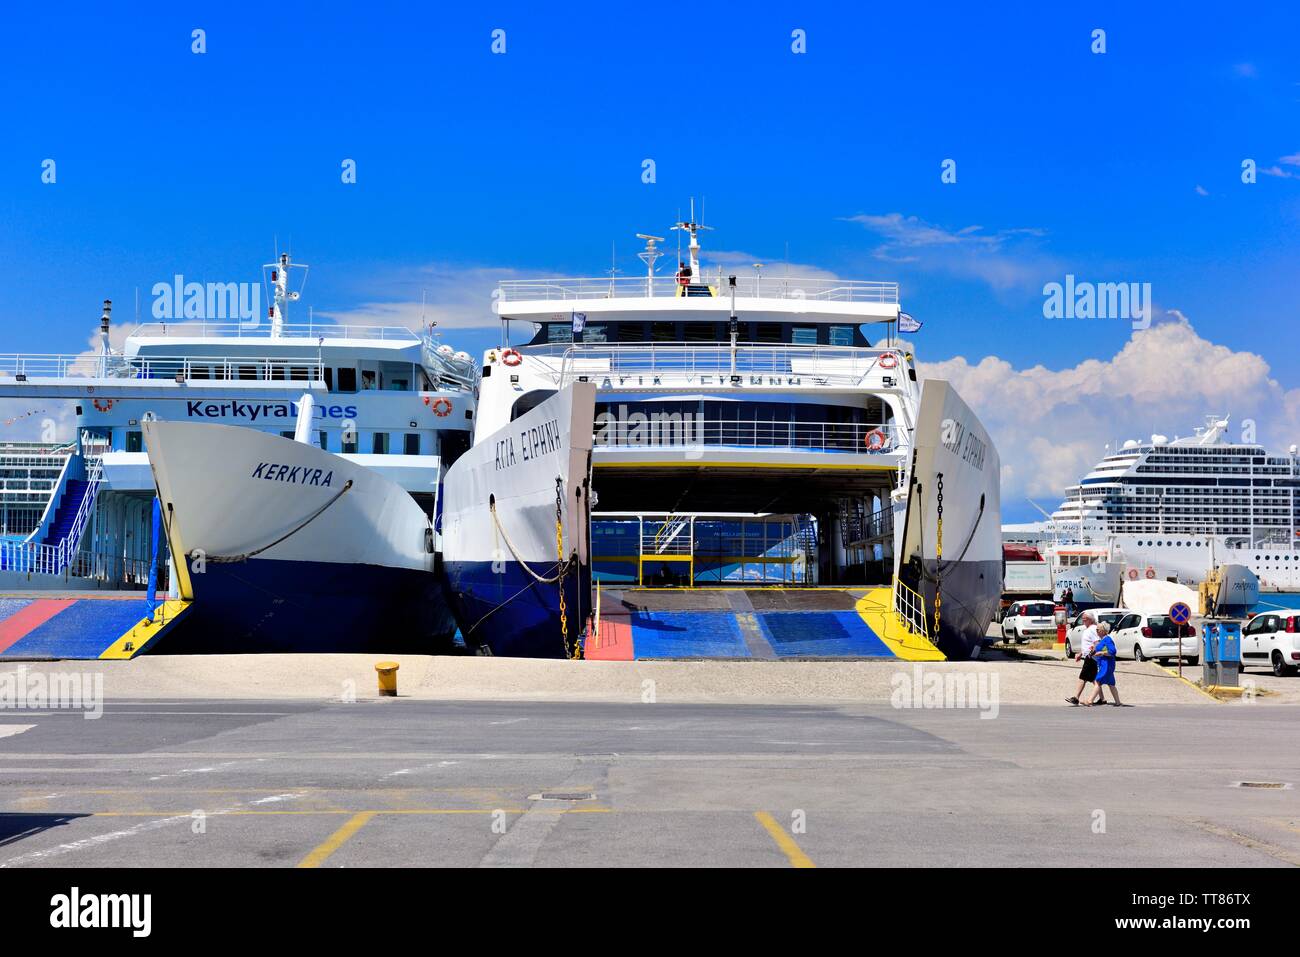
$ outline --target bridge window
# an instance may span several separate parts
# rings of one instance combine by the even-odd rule
[[[389,450],[389,434],[385,432],[374,432],[372,442],[372,450],[373,454],[388,454]]]
[[[357,390],[357,372],[355,367],[340,367],[337,372],[337,391],[341,393],[355,393]]]
[[[135,430],[128,430],[126,434],[126,452],[142,452],[142,435],[141,431]]]
[[[856,343],[854,335],[855,327],[851,326],[831,325],[828,331],[828,341],[831,346],[852,346]]]
[[[817,328],[815,327],[793,327],[791,335],[791,343],[801,345],[816,345],[818,341]]]

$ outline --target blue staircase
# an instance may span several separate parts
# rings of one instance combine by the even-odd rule
[[[89,481],[69,478],[53,518],[48,527],[47,532],[42,544],[56,546],[72,533],[79,511],[90,485]]]

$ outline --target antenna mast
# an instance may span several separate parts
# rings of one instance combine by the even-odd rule
[[[273,305],[268,309],[271,322],[270,335],[274,338],[283,336],[284,332],[287,303],[299,301],[301,293],[297,291],[289,291],[288,284],[289,270],[294,267],[308,269],[308,265],[292,263],[288,253],[278,254],[277,262],[264,265],[264,269],[271,268],[271,279],[273,290]]]
[[[647,275],[646,279],[647,285],[646,292],[647,296],[653,296],[654,267],[656,260],[664,255],[662,251],[657,248],[656,243],[663,242],[664,238],[651,235],[637,233],[637,238],[646,240],[646,249],[636,255],[647,265]]]
[[[698,236],[699,230],[709,230],[713,228],[694,221],[694,201],[692,197],[690,219],[680,222],[673,225],[672,229],[686,232],[689,236],[688,252],[689,256],[689,265],[693,281],[699,281],[701,275],[699,261],[700,246]]]

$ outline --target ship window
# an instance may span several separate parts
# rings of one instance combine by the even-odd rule
[[[389,434],[385,432],[374,432],[372,440],[372,452],[375,454],[387,454],[389,450]]]
[[[328,450],[328,432],[325,430],[319,430],[319,443],[318,447],[323,450]]]
[[[208,366],[191,366],[189,376],[192,379],[203,379],[205,380],[210,378],[210,370]]]
[[[409,455],[420,455],[420,437],[419,433],[406,433],[404,436],[404,454]]]
[[[357,375],[355,367],[340,367],[338,370],[337,387],[337,391],[341,393],[353,393],[357,391]]]
[[[254,366],[238,366],[237,377],[240,380],[253,380],[258,378],[257,373],[257,368]]]
[[[651,340],[657,342],[666,342],[677,341],[676,330],[676,324],[673,322],[651,322]]]
[[[342,453],[347,454],[353,454],[357,453],[358,445],[356,439],[356,434],[355,430],[344,430],[341,446]]]
[[[711,342],[718,341],[718,336],[715,324],[710,322],[692,322],[684,325],[684,340],[691,342]]]
[[[779,343],[782,341],[781,332],[781,325],[778,323],[756,323],[756,330],[755,341],[762,343]]]
[[[323,370],[323,376],[326,386],[327,391],[332,392],[334,391],[334,371],[332,367],[325,367]]]
[[[801,345],[817,345],[817,327],[793,327],[791,335],[791,343]]]
[[[570,323],[549,323],[547,326],[547,342],[573,342],[573,337],[572,327]]]
[[[621,322],[617,324],[617,341],[622,342],[640,342],[645,341],[645,328],[644,323],[636,322]]]
[[[850,346],[854,345],[854,326],[833,325],[829,327],[829,335],[828,340],[830,345],[835,346]]]
[[[310,377],[308,368],[301,366],[294,366],[289,369],[289,379],[295,381],[308,381]]]
[[[582,333],[583,341],[588,342],[604,342],[608,341],[608,329],[607,324],[594,324],[585,326]]]
[[[377,390],[379,386],[379,380],[378,371],[371,369],[363,369],[361,372],[361,387],[362,391],[366,391]]]
[[[139,431],[128,430],[126,434],[126,452],[138,452],[142,451],[142,433]]]

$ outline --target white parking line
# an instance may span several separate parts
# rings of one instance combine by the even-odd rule
[[[29,730],[36,726],[33,724],[24,724],[22,725],[0,725],[0,738],[15,736]]]

